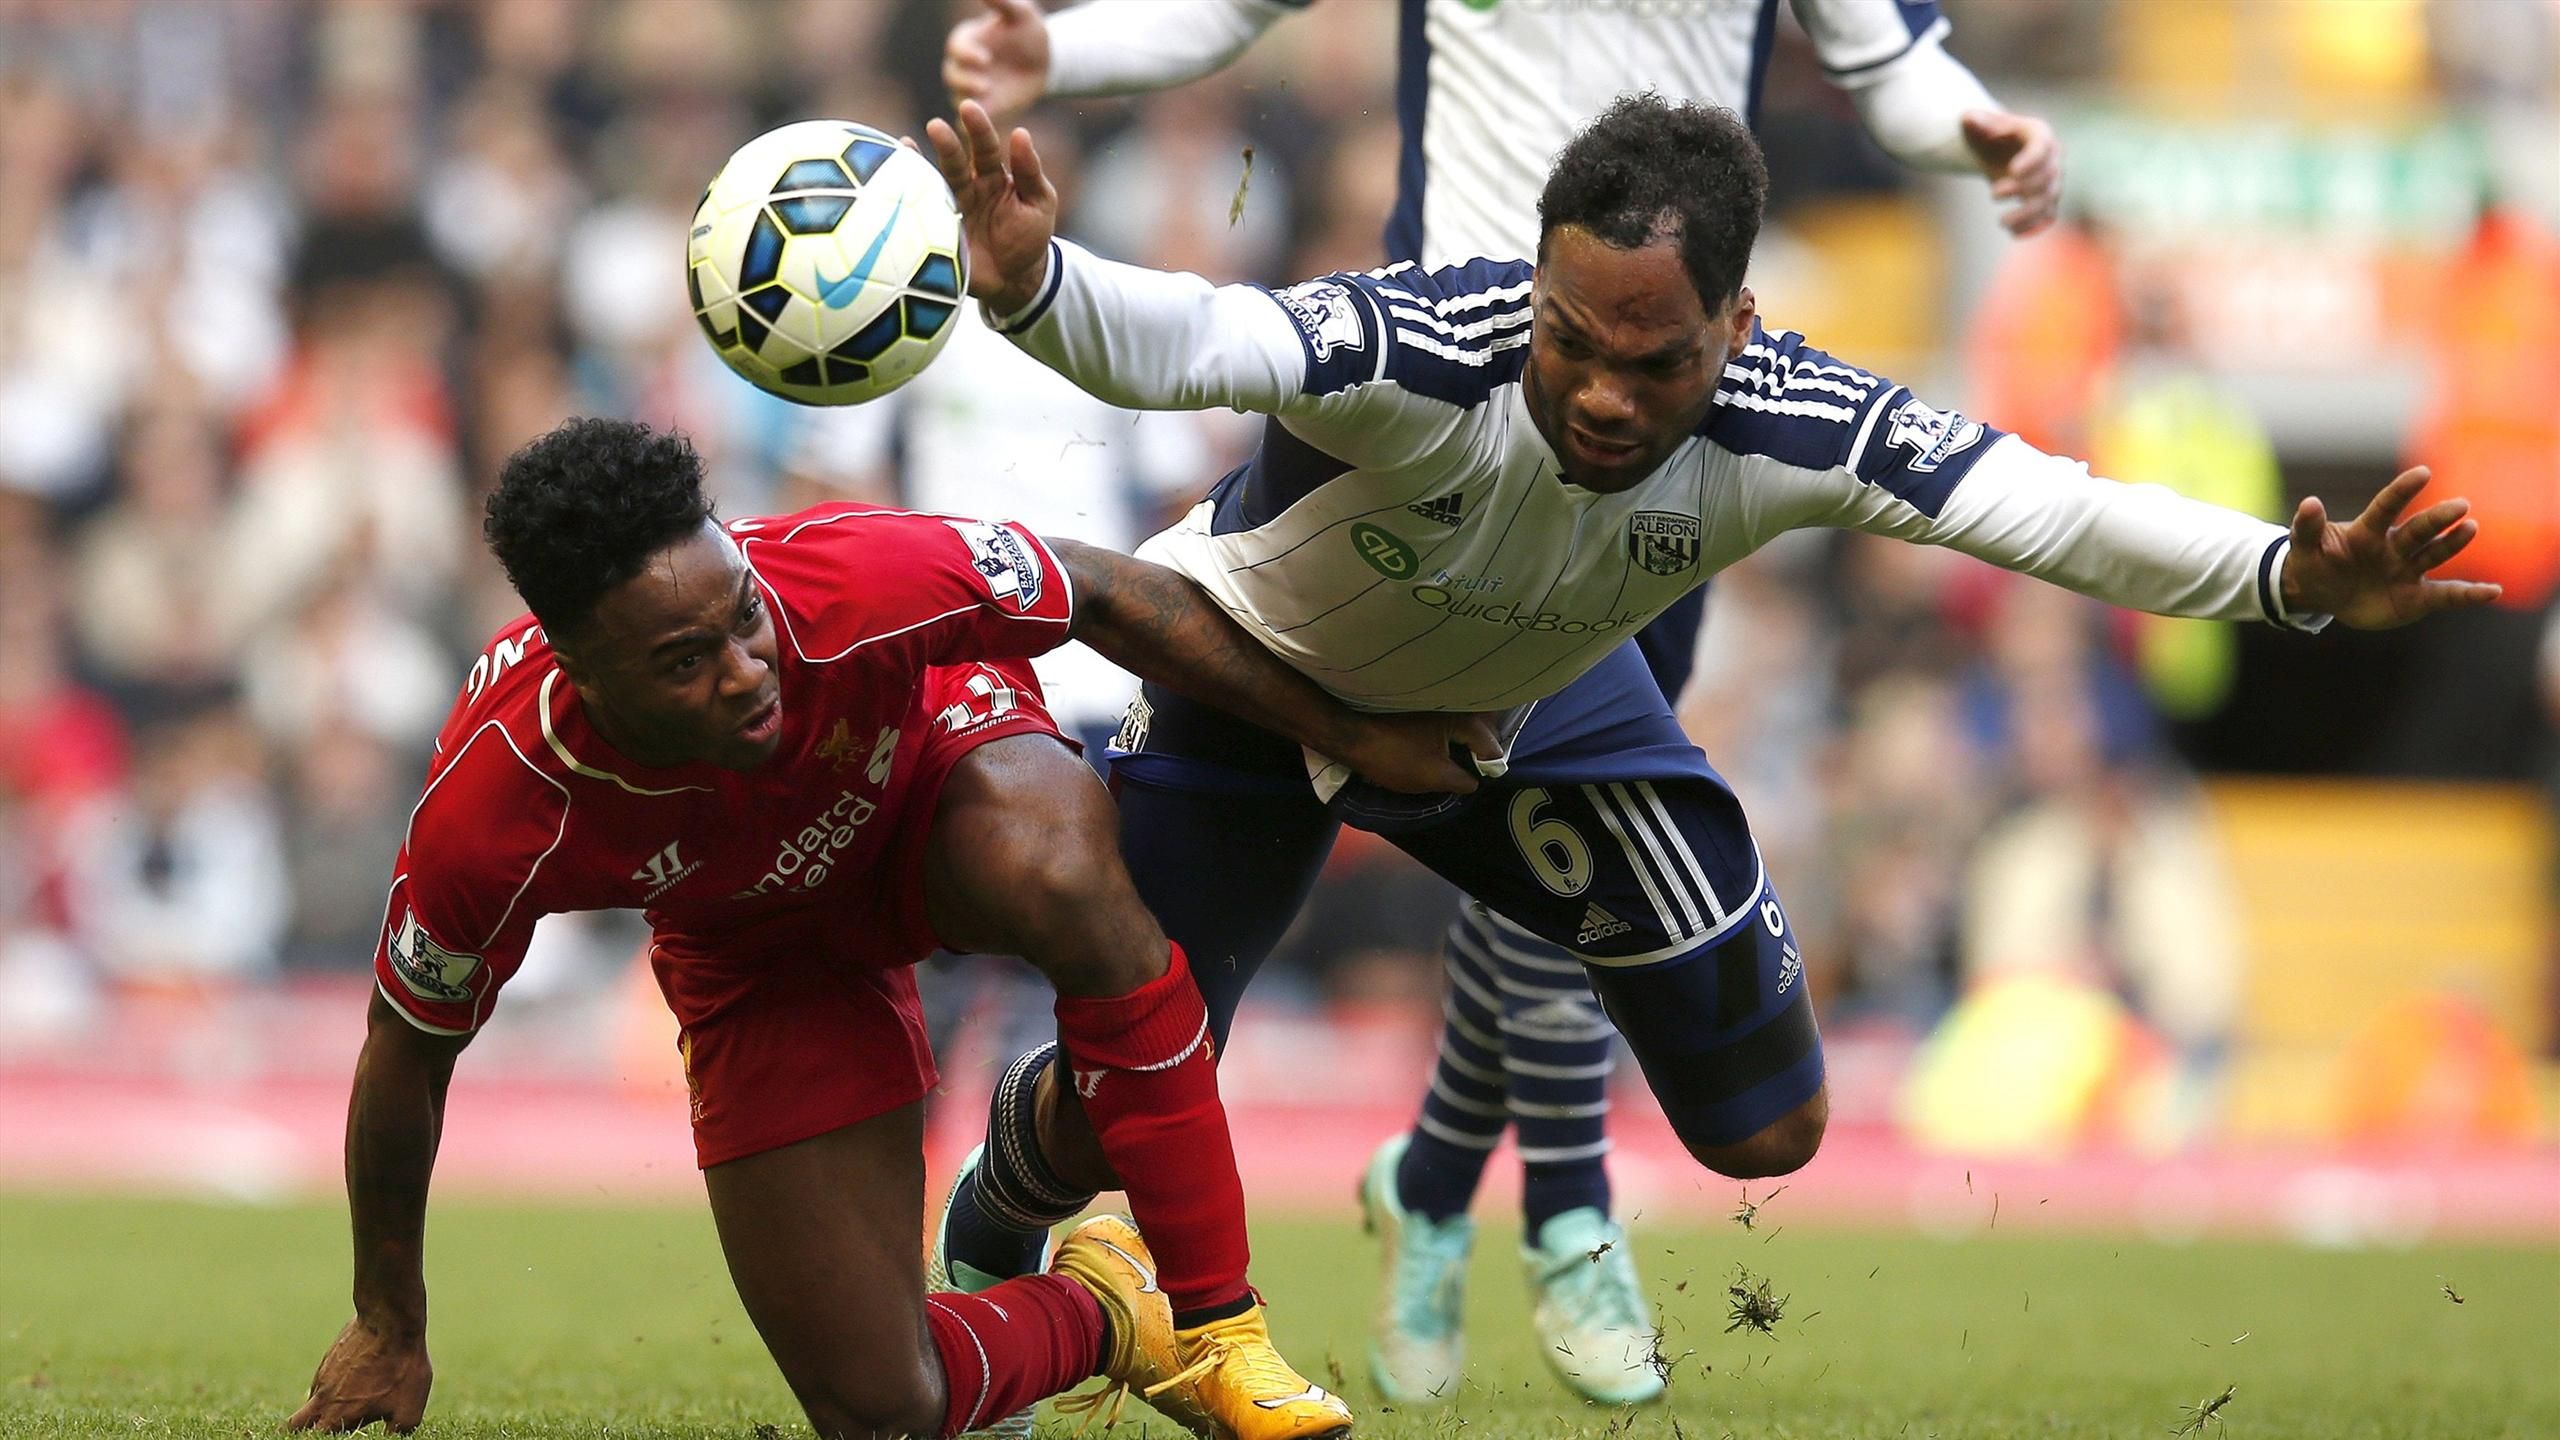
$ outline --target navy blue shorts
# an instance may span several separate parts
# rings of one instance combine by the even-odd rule
[[[1133,709],[1113,753],[1125,858],[1142,895],[1191,960],[1221,1043],[1241,992],[1303,903],[1340,823],[1375,830],[1492,909],[1579,957],[1678,1130],[1693,1144],[1723,1145],[1746,1138],[1809,1099],[1822,1085],[1822,1059],[1798,950],[1733,792],[1679,729],[1633,641],[1521,718],[1506,774],[1470,796],[1420,803],[1351,786],[1329,806],[1314,798],[1299,747],[1247,723],[1149,686]]]

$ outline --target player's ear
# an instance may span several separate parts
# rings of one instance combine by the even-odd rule
[[[1756,315],[1756,298],[1748,286],[1739,287],[1731,308],[1730,321],[1731,325],[1726,358],[1730,360],[1738,359],[1748,344],[1753,322]]]
[[[554,659],[565,677],[583,694],[590,688],[592,672],[582,659],[579,651],[569,640],[547,625],[544,631],[551,644]]]

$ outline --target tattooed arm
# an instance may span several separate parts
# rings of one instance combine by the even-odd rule
[[[1170,569],[1077,542],[1052,540],[1050,545],[1072,576],[1076,601],[1068,633],[1133,674],[1251,721],[1349,767],[1376,785],[1407,793],[1472,792],[1478,784],[1471,767],[1456,758],[1459,751],[1490,758],[1502,752],[1488,722],[1480,716],[1437,714],[1367,714],[1350,710],[1256,642],[1191,581]]]

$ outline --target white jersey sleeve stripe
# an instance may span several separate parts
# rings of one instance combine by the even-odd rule
[[[1524,280],[1513,284],[1429,298],[1422,296],[1403,286],[1383,287],[1395,298],[1427,305],[1440,314],[1447,315],[1461,311],[1525,301],[1534,288],[1532,281]]]
[[[1722,397],[1723,404],[1741,409],[1766,412],[1777,415],[1812,417],[1845,424],[1858,418],[1858,412],[1850,407],[1820,401],[1771,399],[1749,393],[1735,392]]]
[[[1878,417],[1891,408],[1888,404],[1880,403],[1869,408],[1858,429],[1844,462],[1853,472],[1859,470]],[[1888,391],[1884,399],[1889,402],[1894,391]]]
[[[1531,312],[1524,307],[1460,325],[1391,295],[1389,299],[1389,312],[1397,321],[1418,324],[1454,340],[1462,340],[1496,332],[1520,328],[1531,323]]]
[[[1463,347],[1446,344],[1426,333],[1399,327],[1395,333],[1399,347],[1409,347],[1459,364],[1481,366],[1491,363],[1500,352],[1526,345],[1530,337],[1526,332],[1505,336],[1481,347]]]
[[[1725,376],[1755,390],[1770,394],[1807,391],[1832,394],[1853,402],[1865,399],[1874,387],[1871,377],[1863,383],[1847,383],[1799,373],[1783,377],[1768,371],[1729,364],[1725,368]]]

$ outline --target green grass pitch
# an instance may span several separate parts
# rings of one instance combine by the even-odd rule
[[[2324,1253],[2249,1242],[2166,1248],[2135,1240],[2045,1235],[2018,1221],[1966,1242],[1783,1227],[1782,1204],[1761,1215],[1759,1229],[1638,1227],[1633,1241],[1677,1358],[1668,1404],[1622,1414],[1576,1404],[1548,1377],[1529,1340],[1511,1233],[1488,1223],[1471,1292],[1474,1347],[1469,1386],[1447,1407],[1388,1412],[1362,1379],[1364,1318],[1374,1291],[1374,1248],[1348,1224],[1276,1220],[1257,1227],[1257,1271],[1285,1349],[1320,1380],[1337,1364],[1369,1437],[1660,1436],[1678,1440],[1831,1440],[1835,1437],[2163,1437],[2192,1422],[2190,1409],[2233,1388],[2210,1433],[2245,1440],[2560,1437],[2560,1252],[2432,1245],[2400,1252]],[[348,1239],[332,1207],[239,1208],[156,1201],[0,1198],[0,1436],[266,1435],[291,1407],[344,1315]],[[593,1209],[452,1203],[435,1210],[430,1239],[437,1389],[422,1436],[758,1436],[807,1433],[730,1290],[700,1208]],[[1728,1334],[1725,1288],[1739,1263],[1787,1299],[1773,1335]]]

